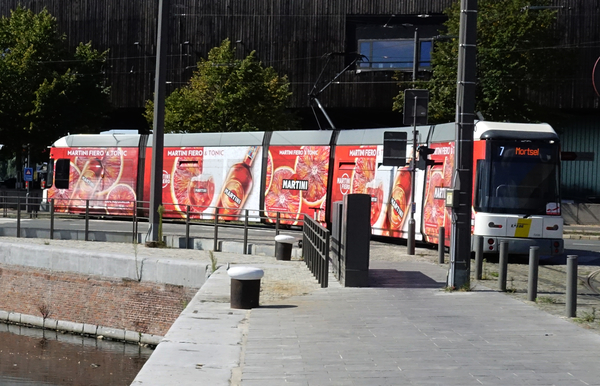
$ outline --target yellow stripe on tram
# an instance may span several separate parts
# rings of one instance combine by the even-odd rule
[[[529,232],[531,227],[532,219],[529,219],[521,218],[517,220],[517,226],[515,232],[515,237],[527,237],[529,236]]]

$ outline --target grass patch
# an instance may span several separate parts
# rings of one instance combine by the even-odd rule
[[[214,255],[214,251],[210,250],[208,251],[211,262],[211,273],[214,273],[218,268],[218,264],[217,259]]]
[[[458,287],[452,286],[447,286],[443,287],[443,290],[446,292],[468,292],[472,291],[473,287],[471,285],[469,281],[462,286],[457,288]]]
[[[591,323],[595,321],[596,319],[596,309],[594,308],[593,307],[591,312],[582,312],[581,317],[575,318],[573,319],[577,322],[582,323]]]
[[[538,297],[535,299],[536,303],[545,304],[554,304],[557,302],[554,298],[546,296],[540,296],[542,297]]]

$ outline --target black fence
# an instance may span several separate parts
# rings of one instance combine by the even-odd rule
[[[305,217],[303,229],[303,257],[308,267],[320,283],[322,288],[328,287],[329,258],[330,240],[330,232],[316,221],[309,217]]]
[[[77,206],[70,202],[68,213],[64,205],[55,205],[60,199],[53,199],[45,200],[39,195],[7,195],[2,192],[0,196],[0,205],[3,218],[14,218],[16,223],[16,237],[24,237],[22,226],[22,219],[26,218],[47,219],[47,232],[42,237],[52,239],[61,238],[60,231],[56,226],[55,221],[72,219],[83,220],[83,240],[90,241],[90,224],[96,219],[116,218],[131,222],[131,231],[127,232],[132,243],[142,242],[143,235],[139,234],[139,223],[148,223],[147,210],[150,202],[144,201],[122,200],[117,201],[80,199]],[[219,251],[219,241],[224,240],[219,235],[219,230],[225,228],[237,228],[243,232],[243,254],[249,254],[249,238],[248,231],[252,228],[258,227],[270,229],[277,235],[283,227],[301,226],[303,222],[303,216],[297,213],[279,212],[275,213],[258,210],[241,209],[238,213],[232,214],[230,209],[218,207],[201,207],[202,211],[211,208],[211,214],[203,219],[198,216],[198,206],[187,206],[183,218],[175,219],[171,205],[167,205],[163,212],[164,218],[171,223],[177,223],[185,225],[185,248],[191,248],[191,227],[211,225],[214,242],[213,251]]]

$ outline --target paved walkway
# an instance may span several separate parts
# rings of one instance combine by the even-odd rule
[[[496,282],[480,282],[469,292],[444,292],[447,267],[434,264],[436,251],[418,248],[415,256],[406,256],[406,247],[373,243],[371,247],[371,288],[342,288],[330,277],[331,288],[320,289],[302,261],[280,262],[271,257],[213,253],[221,268],[211,276],[171,329],[133,383],[137,385],[240,385],[244,386],[297,385],[309,386],[340,385],[600,385],[600,333],[541,310],[535,305],[494,290]],[[254,265],[265,269],[264,284],[261,280],[261,307],[250,310],[232,310],[229,306],[229,279],[225,271],[225,263]],[[210,263],[207,251],[139,249],[139,256],[165,255],[169,259],[189,259]],[[101,243],[104,252],[132,253],[133,247],[121,244]],[[98,243],[68,242],[71,249],[98,248]],[[20,239],[11,241],[21,244],[45,242]],[[61,247],[63,242],[50,241],[49,246]]]
[[[251,310],[243,357],[241,386],[295,385],[510,385],[600,385],[600,335],[504,294],[482,288],[469,292],[447,292],[443,290],[446,270],[438,266],[421,262],[372,262],[373,288],[332,288],[317,291],[305,296],[289,298],[276,304]]]

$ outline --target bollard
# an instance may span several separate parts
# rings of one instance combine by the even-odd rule
[[[438,263],[440,264],[444,264],[445,242],[445,227],[441,226],[439,229],[438,236]]]
[[[476,280],[481,280],[483,272],[482,273],[483,267],[483,243],[484,239],[483,236],[476,236],[475,239],[475,276]]]
[[[260,280],[264,275],[264,271],[258,268],[242,266],[232,267],[227,271],[231,279],[230,307],[237,309],[249,309],[259,307],[260,285]]]
[[[529,256],[529,266],[528,289],[528,301],[535,301],[537,297],[538,270],[539,266],[539,246],[531,246]]]
[[[567,273],[566,296],[566,317],[576,317],[577,299],[577,255],[567,255]]]
[[[501,241],[500,245],[499,268],[499,275],[498,277],[499,289],[504,292],[506,291],[507,274],[508,260],[508,246],[506,241]]]
[[[280,234],[275,237],[276,244],[275,249],[275,256],[277,260],[291,260],[292,246],[295,240],[295,237],[287,235]]]

